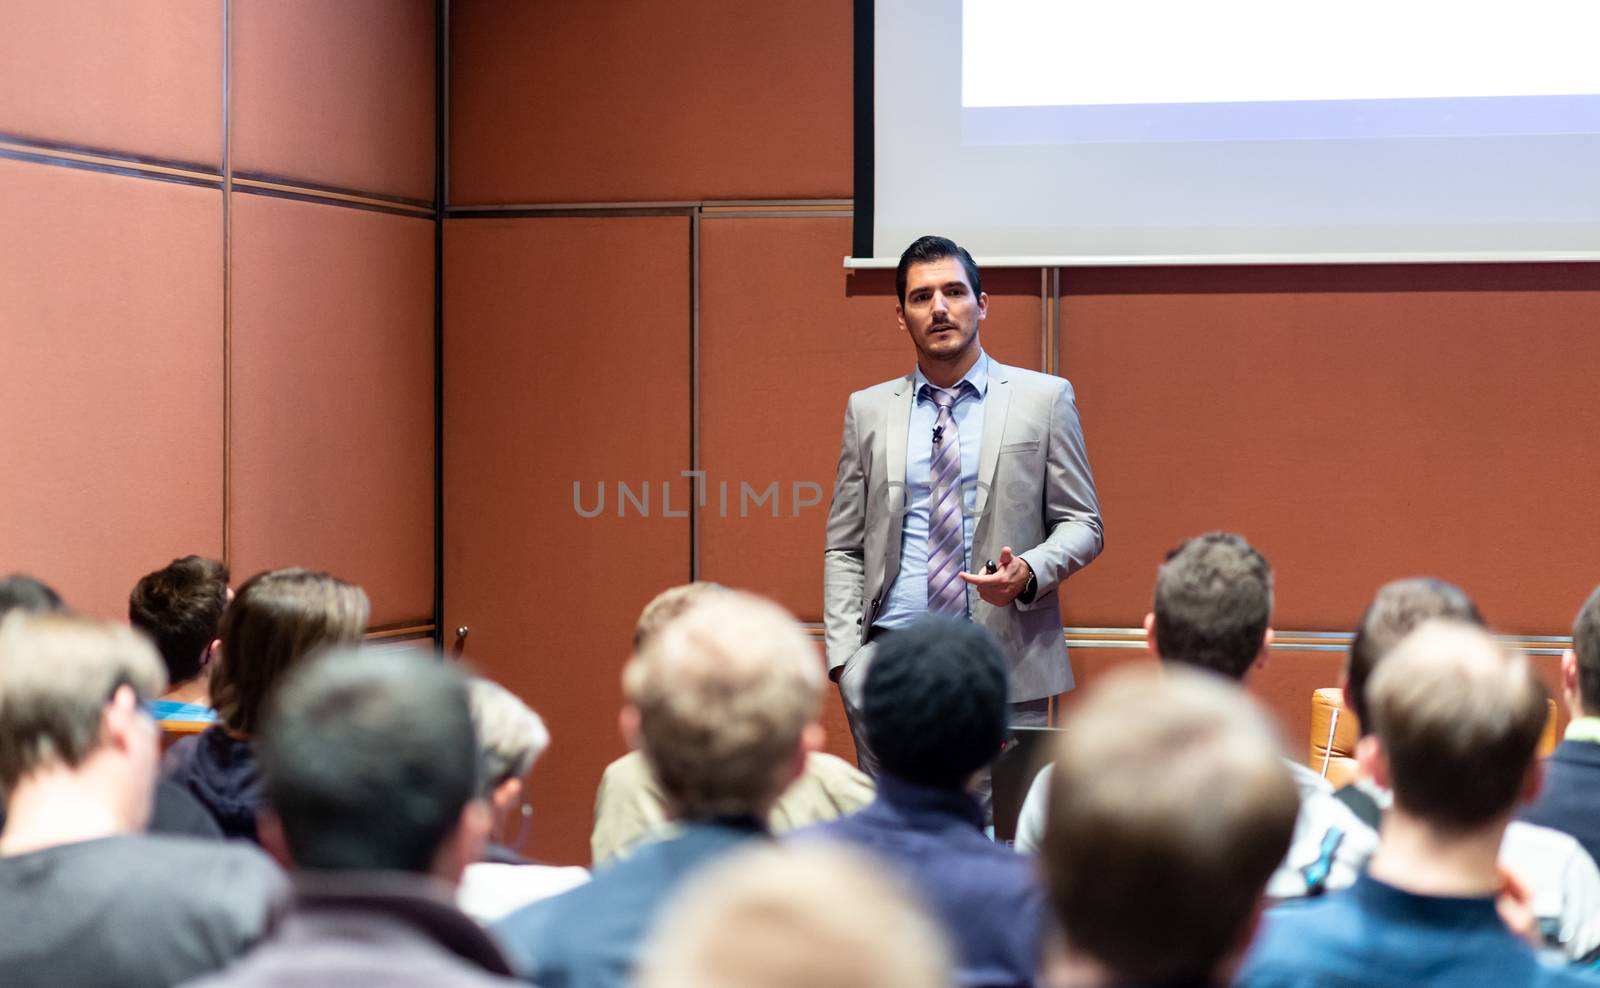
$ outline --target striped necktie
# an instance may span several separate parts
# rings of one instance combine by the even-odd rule
[[[965,562],[963,495],[961,488],[961,457],[959,433],[953,419],[952,408],[966,392],[964,382],[952,390],[938,389],[929,384],[923,385],[920,395],[934,402],[938,409],[934,432],[929,480],[927,566],[928,613],[963,616],[966,612],[966,584],[959,577]]]

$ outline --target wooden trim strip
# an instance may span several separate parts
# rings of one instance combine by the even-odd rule
[[[15,160],[219,189],[231,188],[243,192],[382,211],[433,219],[439,213],[432,202],[311,184],[258,173],[241,173],[231,169],[231,126],[228,108],[225,104],[223,163],[221,168],[106,151],[32,139],[0,132],[0,157]],[[224,101],[228,96],[226,80]]]
[[[363,637],[364,642],[414,638],[432,638],[437,628],[436,621],[428,623],[393,625],[368,630]]]
[[[851,218],[853,213],[847,210],[789,211],[765,209],[759,210],[719,211],[715,212],[707,211],[702,212],[703,218],[710,220],[725,219],[782,219],[829,218]]]
[[[376,211],[431,220],[435,218],[435,210],[429,205],[415,205],[363,194],[296,185],[257,178],[242,177],[240,173],[235,172],[232,177],[232,188],[237,192]]]
[[[0,142],[0,158],[38,164],[72,168],[79,170],[153,180],[206,188],[221,189],[222,177],[212,173],[191,171],[175,167],[151,165],[96,155],[34,148],[9,142]]]
[[[631,206],[574,206],[513,208],[509,207],[484,210],[470,208],[450,207],[446,210],[446,220],[482,220],[536,218],[598,218],[681,216],[693,216],[696,212],[694,205],[660,204],[642,204]]]
[[[685,212],[698,208],[701,204],[695,200],[681,201],[591,202],[554,203],[473,204],[449,205],[447,211],[453,217],[464,217],[482,214],[491,215],[556,212],[599,213],[639,210],[670,210]]]
[[[292,180],[285,177],[256,172],[242,172],[234,171],[235,184],[247,184],[256,187],[288,190],[308,194],[318,195],[337,200],[344,200],[406,208],[431,213],[435,211],[432,200],[423,200]]]
[[[701,210],[706,216],[727,214],[740,215],[754,211],[764,214],[790,213],[797,214],[821,214],[831,216],[853,216],[853,205],[847,200],[823,200],[819,201],[791,201],[709,202],[702,204]]]
[[[124,167],[220,178],[220,168],[208,164],[166,159],[62,142],[32,138],[24,135],[0,131],[0,146],[12,146],[33,153],[96,162],[103,162],[119,167]]]

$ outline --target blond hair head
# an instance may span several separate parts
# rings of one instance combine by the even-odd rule
[[[627,702],[638,712],[640,744],[675,818],[693,820],[724,816],[763,816],[791,778],[790,770],[800,756],[802,733],[818,716],[823,678],[819,653],[792,616],[777,605],[756,596],[729,591],[695,605],[654,635],[624,669],[623,688]]]
[[[49,765],[79,766],[99,745],[103,710],[119,687],[129,686],[140,699],[156,698],[166,687],[166,674],[160,657],[147,638],[130,627],[62,614],[29,614],[18,611],[0,621],[0,788],[10,790],[24,777]]]
[[[848,849],[818,842],[762,847],[733,853],[695,877],[661,914],[665,917],[643,950],[638,985],[644,988],[952,988],[950,954],[940,931],[876,862]]]
[[[634,632],[634,650],[639,650],[656,634],[670,622],[696,604],[726,590],[721,584],[705,581],[697,581],[669,588],[659,593],[646,604],[637,620]]]
[[[1366,688],[1367,705],[1386,760],[1396,807],[1443,829],[1466,830],[1486,825],[1512,811],[1532,763],[1547,716],[1547,692],[1522,654],[1508,650],[1479,627],[1458,621],[1430,620],[1408,635],[1379,663]]]

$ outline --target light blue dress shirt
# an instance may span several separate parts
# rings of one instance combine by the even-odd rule
[[[903,517],[899,572],[872,627],[887,630],[904,628],[927,613],[927,545],[930,489],[929,484],[933,448],[932,435],[939,408],[920,392],[928,382],[919,367],[912,376],[913,402],[910,412],[906,447],[905,512]],[[961,481],[963,512],[963,546],[964,570],[974,572],[970,556],[974,529],[979,462],[990,359],[983,353],[962,380],[970,384],[977,394],[966,393],[951,409],[961,445]]]

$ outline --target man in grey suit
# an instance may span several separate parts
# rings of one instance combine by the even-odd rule
[[[847,404],[836,483],[827,526],[824,573],[826,646],[830,675],[839,685],[863,770],[877,768],[858,719],[866,673],[877,640],[929,613],[968,618],[991,632],[1007,659],[1013,724],[1044,724],[1049,699],[1073,686],[1059,610],[1060,586],[1101,552],[1104,531],[1071,386],[1065,379],[999,364],[982,352],[979,329],[988,311],[978,269],[967,251],[943,237],[922,237],[905,250],[897,269],[897,319],[917,350],[915,372],[852,394]]]

